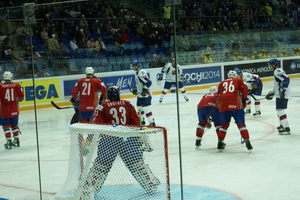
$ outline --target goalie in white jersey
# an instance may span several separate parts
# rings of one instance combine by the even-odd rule
[[[158,74],[158,81],[162,81],[163,79],[163,74],[166,74],[166,78],[163,91],[162,92],[159,101],[161,103],[163,101],[164,97],[168,91],[172,86],[176,86],[176,70],[177,68],[177,72],[178,82],[179,80],[178,86],[184,96],[184,98],[186,101],[190,101],[189,100],[187,96],[186,91],[183,85],[183,82],[185,82],[185,80],[182,68],[181,67],[178,63],[176,66],[176,62],[175,58],[172,58],[172,61],[168,63],[162,68],[161,73]]]
[[[287,116],[285,110],[286,108],[287,110],[288,100],[290,97],[290,90],[289,86],[290,82],[290,78],[286,75],[285,71],[281,68],[280,67],[280,62],[278,59],[274,58],[270,60],[269,60],[268,64],[270,68],[274,71],[274,86],[273,90],[269,92],[266,96],[266,99],[269,100],[273,99],[274,96],[276,96],[276,108],[278,119],[279,117],[280,126],[278,127],[277,128],[280,135],[289,135],[290,133],[290,129]]]
[[[254,99],[255,103],[255,113],[252,115],[255,117],[259,117],[261,116],[260,105],[260,100],[257,100],[254,95],[256,95],[261,96],[262,94],[263,85],[259,75],[246,72],[242,72],[242,70],[238,68],[233,69],[235,70],[238,76],[238,77],[242,78],[244,82],[244,84],[248,86],[248,99],[246,103],[245,114],[250,114],[251,112],[251,97]]]

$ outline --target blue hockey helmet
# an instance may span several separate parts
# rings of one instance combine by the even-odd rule
[[[268,64],[269,66],[276,65],[274,66],[279,66],[279,62],[280,63],[278,59],[274,58],[273,58],[269,60]]]
[[[139,66],[139,61],[136,59],[134,59],[131,64],[133,65],[131,66]]]
[[[241,74],[242,74],[242,73],[241,69],[237,68],[234,69],[234,70],[238,75]]]
[[[107,99],[109,99],[111,101],[116,101],[120,100],[120,91],[118,87],[116,86],[110,86],[107,91]]]

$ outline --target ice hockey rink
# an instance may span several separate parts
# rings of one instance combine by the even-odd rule
[[[261,100],[261,107],[262,116],[256,119],[251,115],[246,117],[246,124],[250,133],[253,149],[250,153],[242,142],[237,128],[232,121],[225,141],[227,145],[225,150],[218,152],[216,148],[217,144],[217,139],[214,128],[207,130],[203,138],[202,145],[199,150],[195,150],[195,132],[198,121],[196,107],[203,94],[209,90],[188,91],[190,101],[186,103],[183,97],[179,93],[179,106],[177,107],[175,93],[168,93],[162,104],[158,102],[159,96],[153,96],[152,107],[153,113],[157,125],[166,127],[168,132],[168,138],[171,191],[171,199],[181,199],[181,190],[180,183],[183,182],[183,199],[190,200],[234,200],[238,199],[247,200],[298,200],[300,196],[300,123],[299,119],[300,103],[300,78],[292,78],[290,84],[292,95],[288,105],[287,113],[292,135],[278,135],[276,128],[279,124],[276,114],[275,105],[275,98],[271,101]],[[38,125],[36,127],[34,111],[25,111],[20,114],[21,147],[7,150],[3,147],[5,140],[3,133],[0,139],[0,199],[19,200],[33,200],[40,199],[39,187],[42,187],[42,199],[52,199],[57,191],[61,188],[67,176],[68,168],[70,139],[68,131],[69,123],[74,111],[70,109],[58,110],[54,108],[37,110]],[[263,94],[267,94],[273,87],[273,81],[264,83]],[[37,161],[37,143],[36,130],[38,134],[39,148],[41,162],[39,166]],[[177,109],[179,107],[180,124],[178,124]],[[39,167],[41,175],[41,185],[39,185]],[[252,101],[252,114],[255,109]],[[130,99],[134,105],[136,99]],[[181,160],[178,154],[181,148]],[[178,132],[180,126],[180,139]],[[181,142],[179,149],[179,138]]]

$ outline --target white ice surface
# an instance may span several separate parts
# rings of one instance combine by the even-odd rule
[[[220,153],[216,150],[217,138],[213,127],[205,133],[200,150],[195,150],[195,132],[197,124],[197,113],[196,108],[200,99],[207,90],[191,91],[188,94],[190,101],[186,103],[183,96],[179,94],[180,123],[178,126],[176,98],[175,93],[167,94],[162,104],[158,103],[159,96],[153,96],[152,108],[155,119],[157,125],[166,127],[168,131],[168,140],[170,167],[170,176],[171,184],[180,184],[180,168],[178,127],[180,127],[182,178],[184,186],[196,186],[215,189],[229,193],[243,200],[300,200],[300,123],[299,119],[300,103],[300,79],[291,79],[291,87],[292,97],[289,101],[287,114],[292,134],[284,136],[278,134],[276,128],[279,124],[276,114],[274,98],[272,101],[262,100],[261,105],[262,116],[260,118],[246,117],[246,124],[250,133],[253,149],[251,153],[240,143],[241,139],[236,125],[232,122],[225,140],[227,144],[226,149]],[[73,109],[58,110],[54,108],[37,110],[38,124],[38,139],[36,135],[35,114],[32,110],[21,112],[19,124],[22,132],[21,139],[21,147],[7,150],[0,146],[0,198],[6,198],[12,200],[32,200],[39,199],[39,179],[38,168],[41,168],[41,183],[43,199],[50,199],[61,187],[67,176],[69,153],[69,143],[68,126],[73,113]],[[264,82],[263,94],[267,94],[271,89],[274,82]],[[1,146],[6,142],[3,133],[0,138]],[[39,149],[40,166],[37,161],[37,151]],[[40,145],[37,149],[37,138]],[[136,99],[130,99],[134,104]],[[254,111],[254,104],[251,109]]]

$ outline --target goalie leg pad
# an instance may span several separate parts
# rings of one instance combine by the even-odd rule
[[[129,166],[128,167],[130,171],[139,184],[141,185],[146,192],[152,193],[156,191],[157,190],[157,186],[160,185],[160,182],[158,178],[156,177],[155,176],[151,170],[148,165],[147,165],[142,161],[133,163]]]
[[[91,168],[85,179],[86,180],[81,180],[82,178],[80,177],[81,182],[83,182],[84,183],[82,187],[82,194],[85,196],[90,196],[90,194],[99,192],[104,183],[111,168],[113,163],[113,161],[108,161],[111,163],[109,164],[102,165],[100,164],[95,162]]]

